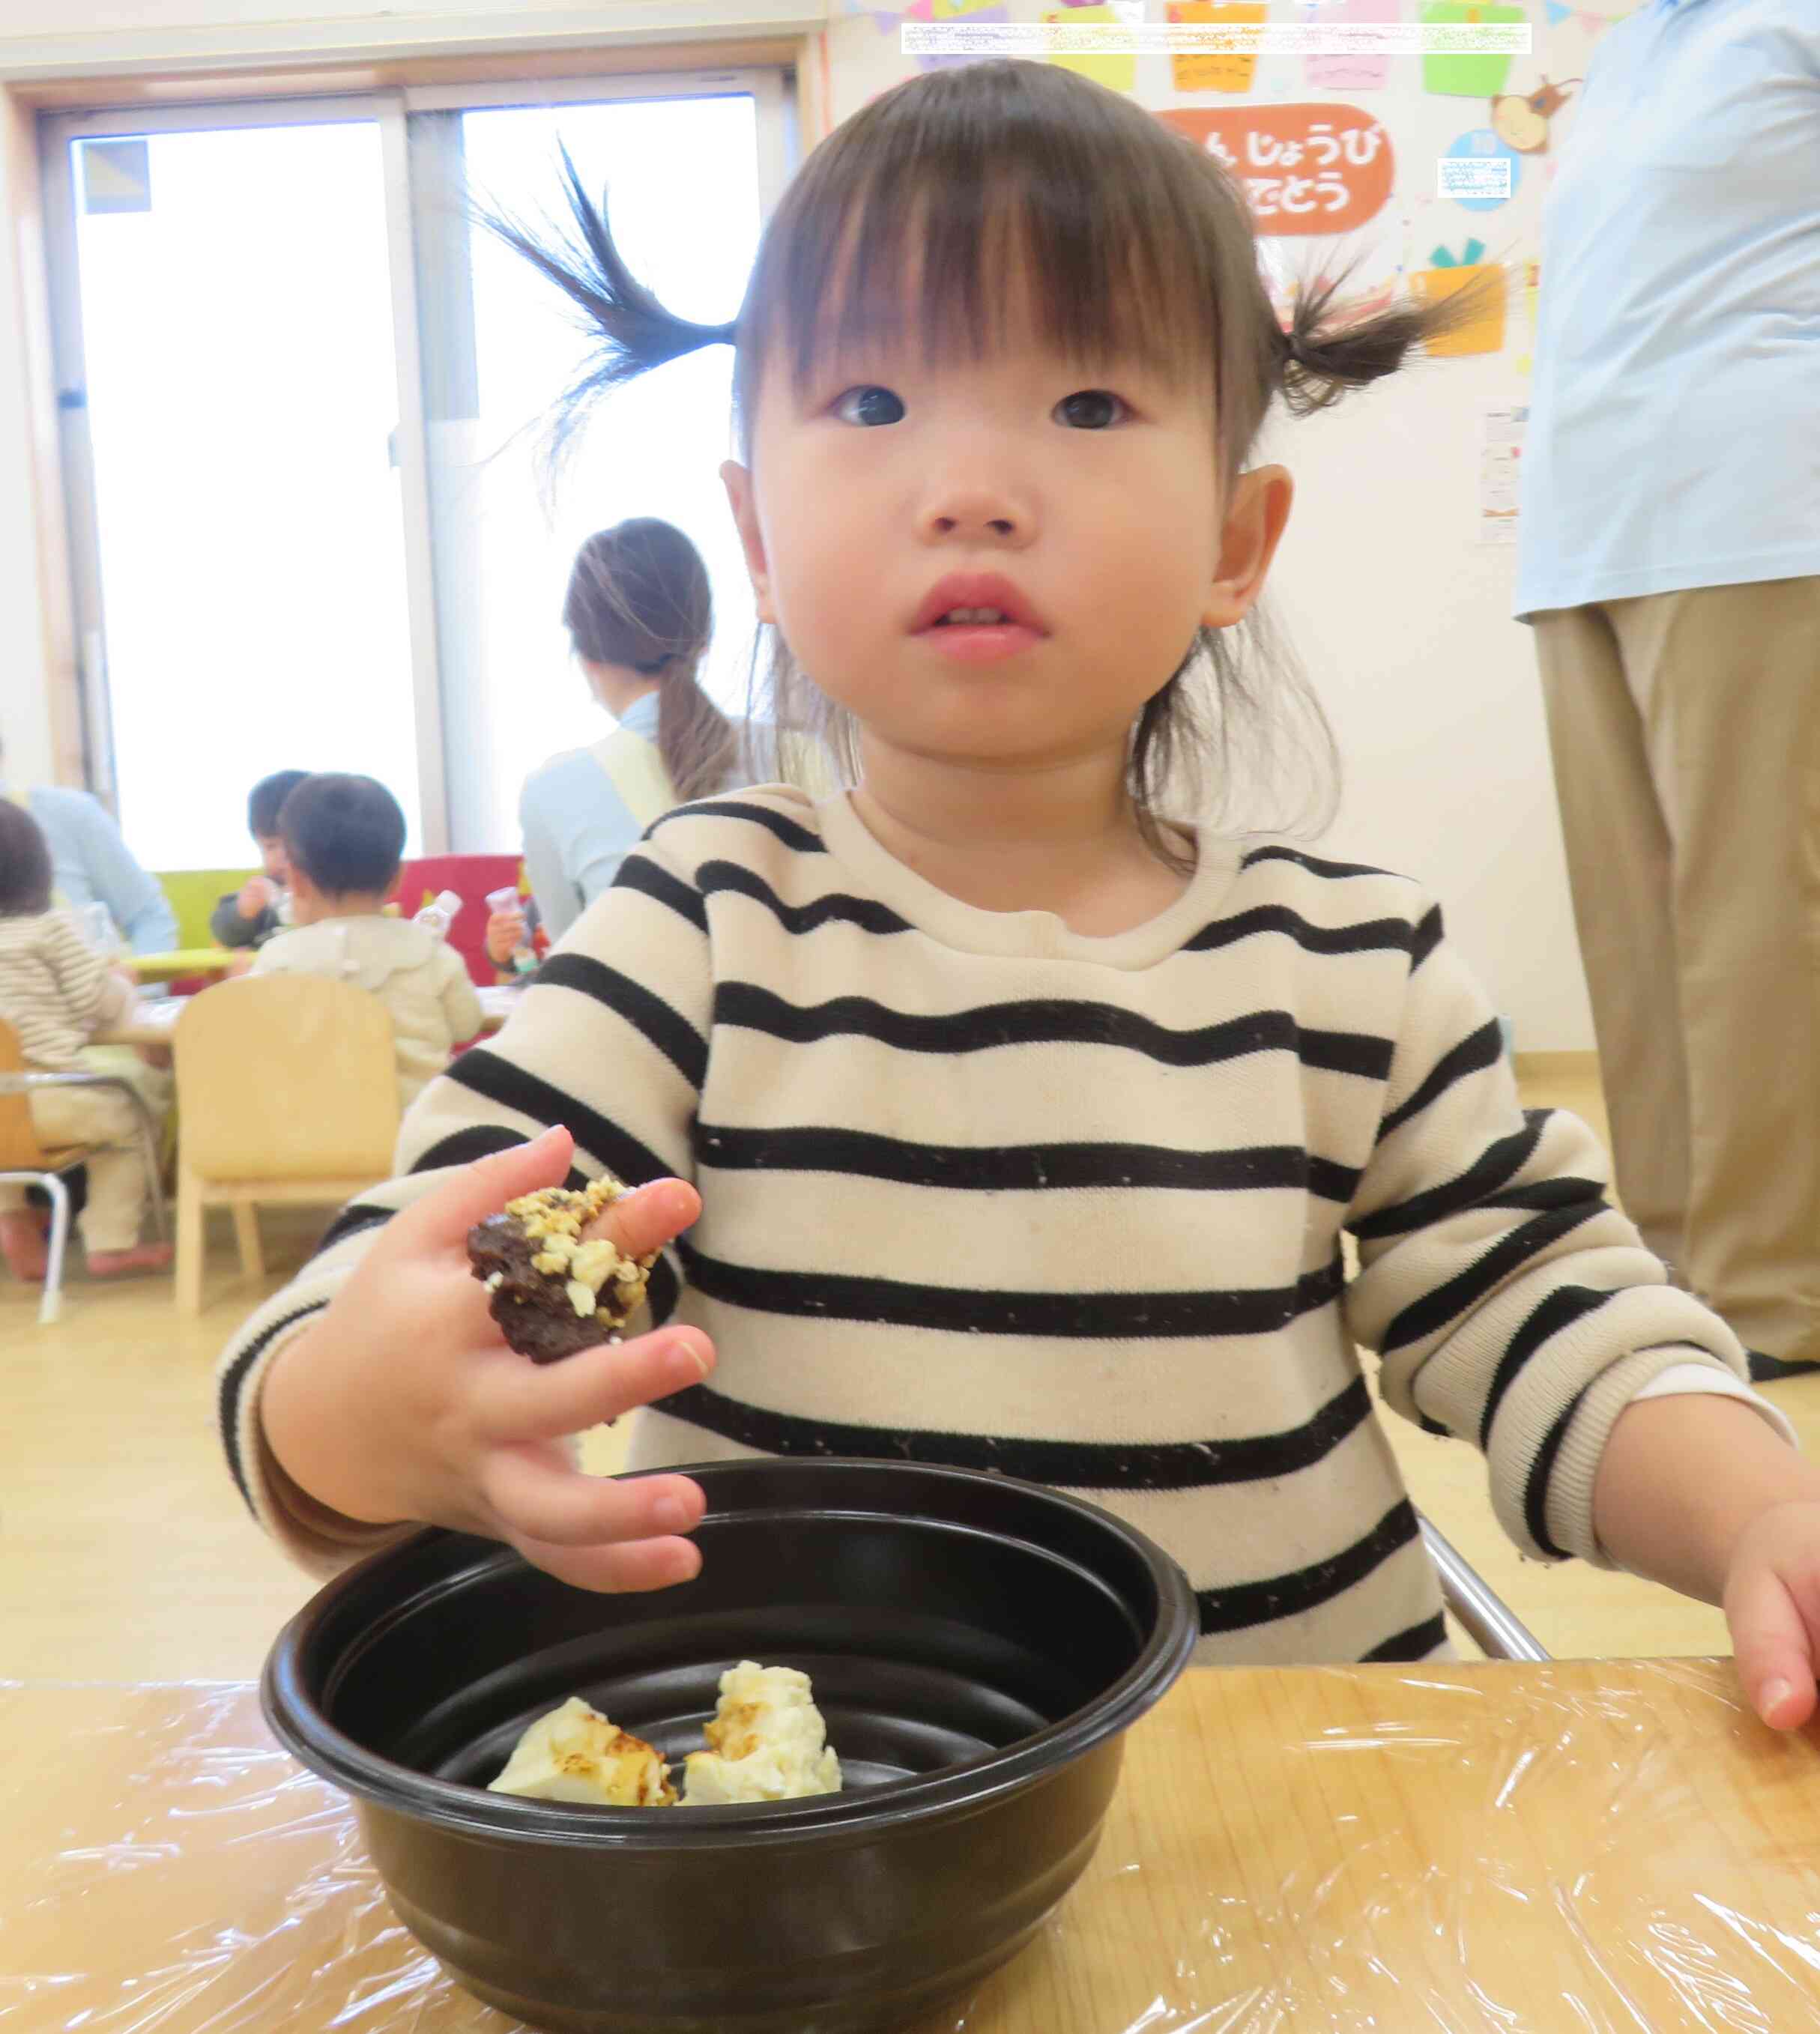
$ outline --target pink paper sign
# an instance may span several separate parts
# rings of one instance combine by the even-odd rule
[[[1305,59],[1307,86],[1314,90],[1348,91],[1384,89],[1389,83],[1392,58],[1387,54],[1312,54]],[[1314,27],[1398,23],[1401,17],[1401,0],[1314,0],[1305,9],[1305,25]]]

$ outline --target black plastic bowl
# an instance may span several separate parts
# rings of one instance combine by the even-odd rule
[[[1143,1534],[1095,1507],[998,1476],[876,1462],[760,1460],[691,1468],[707,1497],[697,1580],[658,1593],[613,1597],[568,1588],[493,1541],[428,1531],[368,1559],[328,1584],[283,1631],[266,1665],[261,1699],[273,1732],[299,1761],[354,1795],[368,1845],[400,1920],[468,1991],[536,2027],[595,2034],[884,2034],[970,1986],[1026,1944],[1089,1861],[1118,1777],[1124,1728],[1158,1701],[1183,1668],[1196,1638],[1195,1602],[1180,1569]],[[807,1671],[844,1771],[841,1794],[751,1807],[617,1810],[538,1802],[486,1792],[526,1725],[572,1694],[679,1761],[714,1711],[719,1675],[742,1657]]]

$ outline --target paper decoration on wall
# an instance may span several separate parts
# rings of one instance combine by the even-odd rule
[[[1008,23],[1011,15],[1004,0],[913,0],[902,12],[902,20],[935,22],[966,21],[979,24]],[[982,51],[977,55],[967,53],[936,55],[918,54],[914,59],[919,69],[926,71],[952,67],[984,60],[987,52]]]
[[[1506,94],[1493,99],[1491,103],[1492,126],[1496,135],[1510,148],[1518,153],[1540,154],[1548,151],[1550,138],[1549,120],[1571,96],[1573,88],[1584,83],[1581,78],[1570,79],[1557,86],[1544,77],[1540,88],[1527,94]]]
[[[1307,102],[1231,109],[1174,108],[1156,116],[1206,149],[1238,178],[1248,197],[1257,231],[1262,235],[1332,235],[1349,232],[1376,216],[1388,201],[1395,177],[1394,153],[1388,133],[1376,118],[1364,110],[1342,103]]]
[[[1493,98],[1505,92],[1513,59],[1509,54],[1424,54],[1422,59],[1424,90],[1439,95]],[[1524,7],[1501,0],[1424,0],[1420,18],[1423,25],[1457,26],[1472,25],[1506,26],[1525,24],[1529,17]]]
[[[1507,291],[1503,267],[1476,260],[1470,262],[1443,263],[1412,272],[1408,279],[1412,293],[1423,303],[1436,303],[1473,283],[1481,283],[1486,293],[1476,314],[1462,327],[1428,341],[1426,350],[1432,357],[1459,357],[1499,352],[1504,344],[1507,319]]]
[[[1171,58],[1173,88],[1178,93],[1212,91],[1243,94],[1253,89],[1258,60],[1255,53],[1175,53]],[[1267,21],[1268,8],[1259,0],[1172,0],[1166,10],[1168,21],[1173,24],[1231,26],[1262,25]]]
[[[1383,90],[1390,82],[1391,59],[1388,54],[1361,54],[1310,56],[1304,59],[1306,85],[1312,89],[1327,91]],[[1305,24],[1312,26],[1395,24],[1402,19],[1401,0],[1308,0]]]
[[[1472,212],[1487,212],[1497,209],[1515,195],[1520,178],[1522,158],[1488,127],[1469,130],[1457,138],[1445,152],[1450,159],[1469,158],[1484,161],[1503,158],[1510,164],[1510,190],[1508,195],[1476,197],[1458,197],[1451,200],[1463,209]]]
[[[1521,468],[1529,416],[1528,405],[1487,406],[1481,410],[1479,541],[1482,543],[1512,544],[1517,540],[1520,503]]]
[[[1056,55],[1047,59],[1116,90],[1129,92],[1135,89],[1137,57],[1133,54],[1121,55]],[[1066,11],[1045,11],[1041,17],[1045,24],[1128,26],[1142,24],[1143,8],[1139,5],[1134,16],[1131,9],[1113,0],[1104,0],[1102,4],[1078,4],[1078,0],[1071,0]]]

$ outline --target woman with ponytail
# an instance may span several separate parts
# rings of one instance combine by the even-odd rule
[[[740,730],[703,691],[697,673],[712,636],[711,593],[706,565],[685,533],[659,518],[633,518],[588,537],[572,565],[561,615],[574,654],[594,697],[617,723],[615,730],[593,745],[554,755],[525,780],[520,806],[526,866],[539,916],[552,940],[560,938],[587,904],[610,886],[629,849],[663,812],[745,782],[739,771]],[[490,918],[486,946],[496,966],[506,966],[523,933],[523,918],[509,911]]]
[[[1293,492],[1285,469],[1249,460],[1273,402],[1309,409],[1390,372],[1435,328],[1413,306],[1341,325],[1316,298],[1282,330],[1262,283],[1245,201],[1218,165],[1125,98],[1049,64],[998,62],[919,77],[872,99],[815,152],[782,199],[733,325],[688,325],[630,276],[578,183],[570,244],[520,243],[602,334],[583,396],[705,343],[732,342],[741,458],[722,470],[772,652],[771,704],[781,733],[824,736],[850,780],[828,797],[776,784],[678,810],[654,826],[533,981],[498,1039],[461,1056],[404,1122],[398,1179],[350,1208],[316,1259],[237,1336],[222,1366],[222,1431],[254,1514],[303,1559],[328,1570],[417,1519],[494,1535],[576,1586],[652,1589],[693,1575],[704,1494],[688,1476],[584,1477],[559,1438],[638,1405],[630,1462],[655,1469],[739,1455],[873,1456],[991,1469],[1080,1492],[1144,1527],[1189,1573],[1209,1661],[1414,1660],[1447,1652],[1439,1589],[1358,1354],[1367,1345],[1395,1412],[1483,1449],[1500,1520],[1532,1556],[1624,1563],[1728,1604],[1753,1701],[1772,1723],[1799,1724],[1814,1707],[1820,1483],[1747,1383],[1738,1340],[1651,1256],[1602,1192],[1603,1159],[1574,1118],[1522,1109],[1492,1006],[1416,884],[1242,829],[1272,726],[1307,696],[1247,639]],[[636,1186],[597,1225],[621,1250],[659,1255],[632,1337],[535,1369],[505,1348],[465,1263],[467,1227],[518,1194],[610,1172]]]

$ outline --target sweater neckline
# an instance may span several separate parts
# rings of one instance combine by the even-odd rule
[[[850,792],[844,790],[815,804],[824,845],[836,860],[854,871],[865,888],[923,932],[959,951],[1006,957],[1084,962],[1123,970],[1146,970],[1172,955],[1216,915],[1237,871],[1241,844],[1191,827],[1196,849],[1196,869],[1180,895],[1153,918],[1114,935],[1088,935],[1073,931],[1057,914],[1045,910],[993,911],[966,903],[940,889],[902,862],[875,838],[853,806]]]

